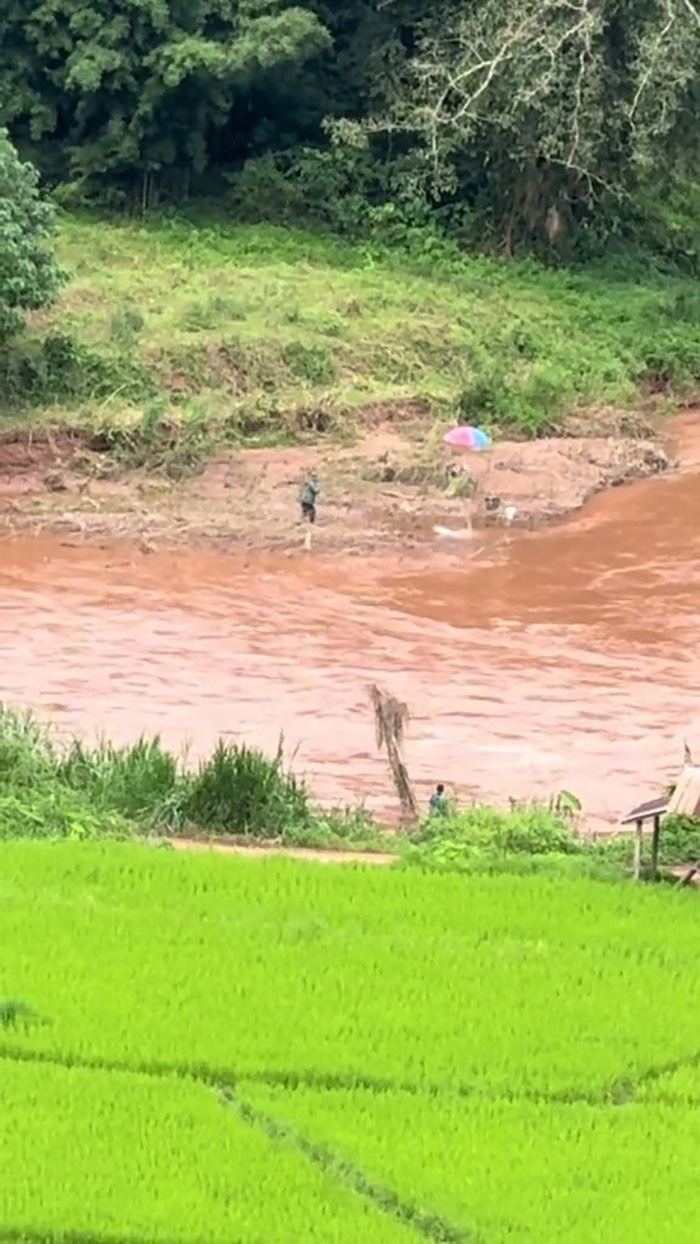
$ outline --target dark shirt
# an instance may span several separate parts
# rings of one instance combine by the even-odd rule
[[[444,814],[447,810],[447,798],[445,794],[435,791],[431,797],[429,803],[429,808],[431,812]]]
[[[301,499],[302,504],[312,505],[316,505],[319,492],[319,486],[317,482],[311,480],[307,480],[302,490]]]

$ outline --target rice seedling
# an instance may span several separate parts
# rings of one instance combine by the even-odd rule
[[[295,862],[158,851],[140,844],[0,842],[0,985],[9,1019],[0,1024],[0,1161],[3,1171],[0,1235],[37,1243],[62,1239],[145,1244],[290,1243],[297,1240],[504,1244],[517,1237],[539,1244],[612,1244],[631,1237],[643,1244],[692,1244],[695,1228],[694,1177],[698,1132],[696,898],[692,893],[541,876],[461,876],[415,870],[322,868]]]
[[[672,1109],[655,1102],[625,1106],[504,1099],[462,1099],[448,1095],[427,1096],[401,1092],[372,1092],[364,1088],[322,1090],[301,1086],[290,1091],[258,1084],[241,1086],[243,1095],[265,1117],[274,1117],[286,1134],[331,1153],[345,1166],[371,1171],[376,1183],[394,1190],[398,1198],[418,1204],[426,1214],[450,1224],[456,1238],[506,1244],[515,1239],[572,1244],[611,1244],[625,1239],[644,1244],[694,1244],[698,1229],[688,1214],[687,1189],[692,1185],[700,1130],[696,1109]]]
[[[417,1239],[400,1224],[385,1220],[379,1211],[309,1165],[297,1151],[276,1147],[259,1131],[248,1126],[222,1104],[215,1091],[190,1080],[160,1079],[130,1074],[18,1063],[0,1061],[0,1163],[3,1173],[0,1219],[0,1239],[30,1240],[141,1241],[145,1244],[256,1244],[296,1244],[301,1240],[325,1244],[348,1244],[354,1239],[376,1244],[417,1244]]]

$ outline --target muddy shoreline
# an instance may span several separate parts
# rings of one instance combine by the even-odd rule
[[[175,481],[163,470],[128,469],[93,435],[68,431],[7,433],[0,436],[0,534],[56,532],[79,537],[80,542],[137,541],[144,553],[167,547],[202,544],[214,547],[293,551],[303,548],[307,532],[299,518],[299,486],[310,469],[318,471],[322,488],[318,523],[312,532],[313,549],[324,554],[372,553],[398,547],[407,550],[469,538],[474,529],[505,526],[537,528],[572,515],[600,491],[675,469],[673,424],[606,416],[595,428],[596,436],[570,435],[527,442],[502,440],[486,455],[445,450],[439,429],[419,424],[379,424],[350,446],[332,443],[264,449],[228,449],[211,459],[200,473]]]

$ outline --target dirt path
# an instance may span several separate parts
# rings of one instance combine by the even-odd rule
[[[247,845],[223,841],[180,838],[172,839],[155,839],[155,845],[169,845],[178,851],[208,851],[256,859],[279,856],[325,864],[345,864],[349,863],[376,866],[389,865],[396,862],[397,858],[396,854],[355,851],[340,851],[315,848],[300,848],[277,846]]]
[[[322,487],[318,526],[313,531],[313,550],[323,553],[362,553],[399,545],[405,549],[469,538],[472,525],[503,526],[508,507],[515,507],[515,526],[534,526],[579,509],[590,496],[603,489],[666,470],[670,459],[651,424],[607,415],[593,436],[574,436],[528,442],[497,441],[492,451],[482,454],[449,451],[442,445],[441,430],[421,420],[374,425],[352,446],[331,442],[292,448],[226,450],[212,459],[201,473],[176,482],[162,471],[128,471],[93,437],[75,434],[7,433],[0,435],[0,530],[64,531],[85,540],[138,539],[145,554],[161,547],[202,541],[224,548],[237,544],[253,549],[295,550],[303,547],[307,532],[299,520],[299,486],[310,469],[318,471]]]

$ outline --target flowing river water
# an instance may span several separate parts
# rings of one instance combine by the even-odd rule
[[[409,766],[422,794],[436,780],[478,797],[545,796],[565,786],[579,795],[592,818],[614,819],[668,777],[682,760],[684,739],[700,741],[700,649],[700,468],[695,472],[644,482],[600,496],[566,525],[534,533],[501,532],[445,550],[439,539],[419,557],[319,558],[312,554],[219,554],[190,549],[146,555],[129,547],[76,547],[58,537],[21,537],[0,543],[0,699],[35,708],[67,732],[128,742],[143,732],[158,732],[168,744],[203,755],[220,735],[275,749],[280,733],[319,797],[336,803],[364,799],[382,813],[393,803],[384,764],[375,747],[366,686],[376,680],[409,703],[413,716],[407,750]]]

